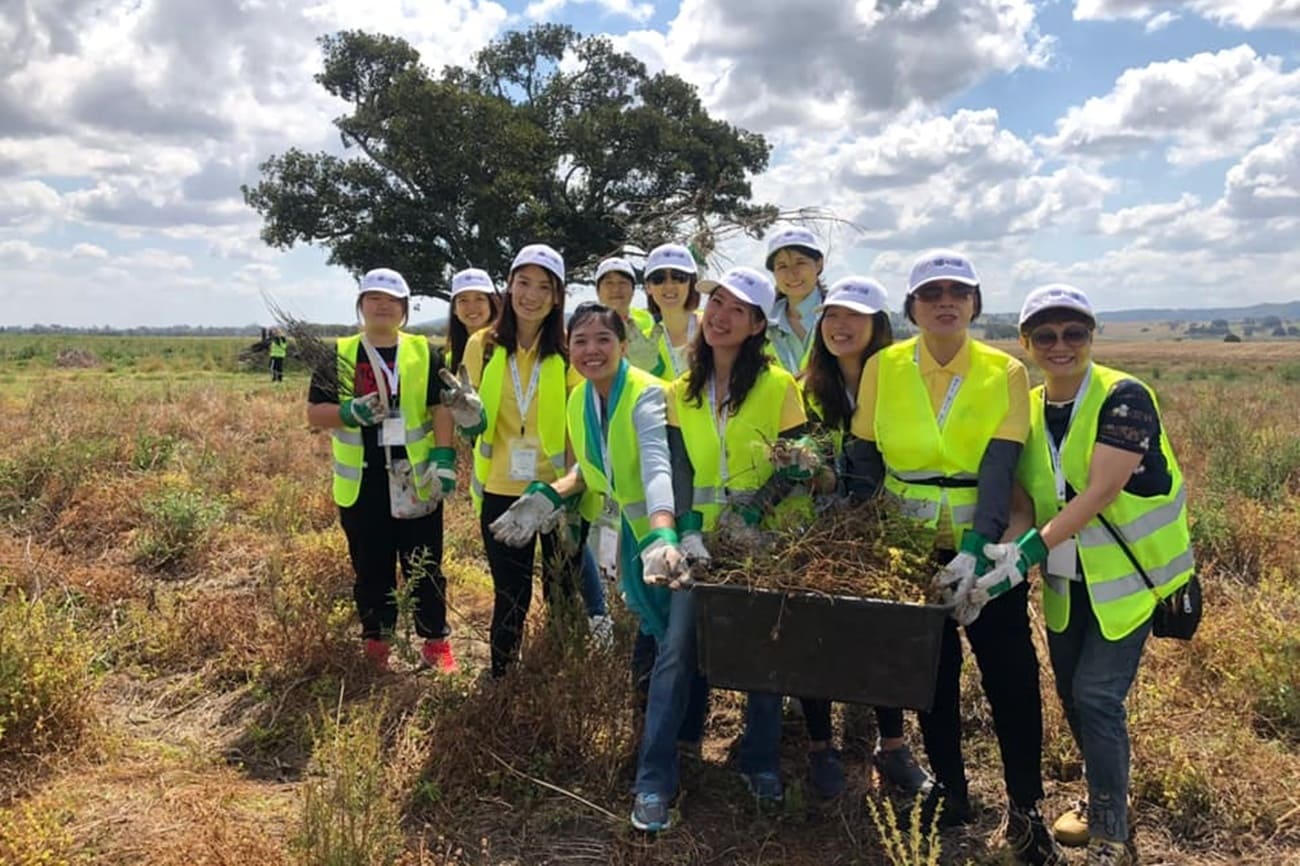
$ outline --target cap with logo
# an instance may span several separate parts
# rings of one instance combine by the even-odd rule
[[[691,275],[696,275],[698,271],[694,257],[686,246],[679,244],[669,243],[654,247],[647,257],[645,271],[646,277],[659,270],[672,269],[681,271]]]
[[[1023,326],[1027,321],[1039,313],[1051,309],[1062,309],[1074,311],[1086,315],[1095,325],[1096,317],[1091,302],[1083,291],[1066,284],[1057,283],[1048,285],[1035,289],[1028,294],[1022,306],[1019,317],[1019,325]]]
[[[510,270],[511,277],[521,267],[528,265],[538,266],[555,276],[561,288],[565,285],[565,265],[562,256],[553,248],[545,244],[530,244],[519,250],[512,263]]]
[[[459,294],[472,291],[494,294],[496,289],[489,275],[483,269],[469,268],[457,272],[452,278],[450,298],[454,298]]]
[[[635,268],[627,259],[618,257],[612,257],[601,260],[598,265],[594,280],[597,285],[603,277],[611,273],[620,273],[626,275],[635,283],[637,278]]]
[[[888,292],[880,282],[872,278],[861,276],[851,276],[840,279],[832,285],[823,303],[815,309],[819,314],[829,307],[836,306],[843,307],[856,312],[869,315],[887,309]]]
[[[908,284],[908,295],[912,294],[919,288],[928,283],[943,280],[949,280],[978,288],[979,279],[971,262],[967,257],[956,251],[945,249],[939,249],[926,252],[916,259],[911,269]]]
[[[370,292],[380,292],[399,299],[409,299],[411,293],[407,283],[400,273],[388,268],[377,268],[369,271],[364,274],[358,286],[358,295]]]
[[[741,266],[730,269],[716,280],[705,280],[700,283],[700,291],[711,292],[722,286],[743,301],[759,307],[765,318],[770,318],[776,297],[774,287],[770,279],[763,273],[752,268]]]
[[[772,270],[775,256],[780,250],[788,248],[798,248],[812,252],[818,258],[824,258],[825,253],[820,241],[810,230],[800,227],[791,227],[782,230],[768,238],[765,265],[768,270]]]

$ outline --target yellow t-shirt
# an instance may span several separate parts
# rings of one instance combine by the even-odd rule
[[[1027,370],[1019,359],[1009,357],[1007,364],[1008,411],[993,438],[1024,443],[1027,437],[1030,423]],[[919,347],[918,368],[930,398],[932,409],[937,415],[954,378],[968,375],[971,364],[970,339],[966,341],[955,357],[946,365],[937,364],[922,338],[917,341]],[[851,433],[858,438],[871,441],[876,439],[874,427],[879,383],[879,358],[873,354],[864,368],[859,388],[857,405],[851,423]],[[956,546],[952,535],[950,515],[945,504],[940,514],[935,547],[941,549],[951,549]],[[888,393],[884,404],[888,407]]]
[[[538,411],[565,413],[565,403],[543,407],[540,391],[534,397],[528,408],[527,417],[521,420],[518,400],[516,396],[512,378],[507,370],[507,381],[503,384],[495,428],[493,432],[491,469],[484,487],[485,492],[505,496],[521,496],[530,481],[513,480],[509,476],[509,455],[516,441],[524,438],[540,444],[538,421]],[[472,383],[476,388],[480,387],[485,364],[484,349],[485,329],[472,335],[466,345],[464,361]],[[535,345],[532,349],[517,349],[514,355],[518,368],[521,388],[526,388],[539,354]],[[547,460],[538,459],[538,480],[548,483],[557,480],[556,472]],[[583,377],[572,367],[568,367],[566,373],[566,393],[583,381]]]

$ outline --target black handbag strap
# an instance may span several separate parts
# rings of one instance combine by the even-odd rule
[[[1150,590],[1158,595],[1157,589],[1134,555],[1124,539],[1110,522],[1102,513],[1098,512],[1097,517],[1109,534],[1113,537],[1131,563],[1136,569]]]

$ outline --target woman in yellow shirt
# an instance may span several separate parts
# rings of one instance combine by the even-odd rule
[[[476,268],[466,268],[453,275],[449,300],[448,341],[446,355],[446,366],[453,371],[457,370],[463,361],[465,348],[470,336],[490,325],[500,312],[501,300],[487,272]]]

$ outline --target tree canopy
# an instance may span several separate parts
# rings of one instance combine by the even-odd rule
[[[350,112],[333,120],[349,158],[293,148],[262,163],[262,181],[242,188],[246,202],[263,216],[262,239],[280,249],[307,242],[328,248],[330,261],[357,273],[382,265],[402,271],[416,294],[446,296],[450,273],[472,265],[503,278],[515,251],[528,242],[546,242],[559,249],[576,277],[628,242],[646,247],[667,241],[690,242],[701,257],[711,253],[718,235],[743,231],[758,238],[779,214],[774,206],[752,203],[749,177],[766,169],[771,150],[763,137],[709,117],[692,85],[671,74],[648,75],[644,64],[603,37],[583,37],[567,26],[548,24],[504,35],[475,55],[473,67],[446,67],[436,75],[423,65],[415,48],[396,37],[350,30],[322,38],[323,70],[315,78],[328,92],[349,104]]]

